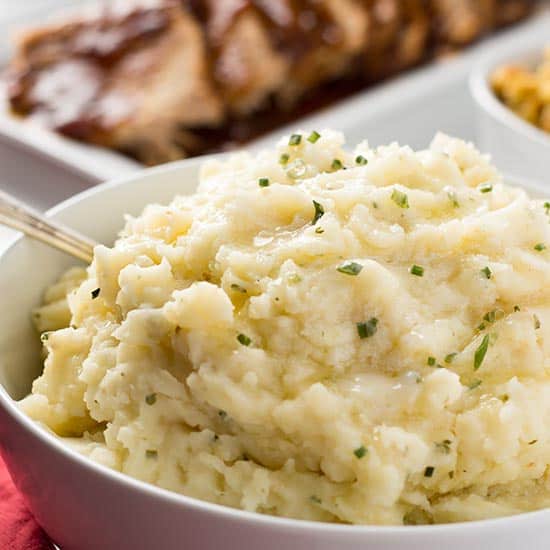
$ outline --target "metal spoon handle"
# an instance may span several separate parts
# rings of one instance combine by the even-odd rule
[[[22,232],[31,237],[89,263],[93,260],[93,250],[97,243],[73,230],[46,217],[4,191],[0,190],[0,223]]]

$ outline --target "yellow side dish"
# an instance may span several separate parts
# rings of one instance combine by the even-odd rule
[[[545,131],[550,132],[550,45],[544,51],[542,62],[533,67],[516,64],[505,65],[496,69],[491,76],[491,87],[500,100],[521,117]]]

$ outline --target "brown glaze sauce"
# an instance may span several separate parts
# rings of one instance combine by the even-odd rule
[[[27,43],[26,53],[30,61],[31,69],[25,72],[8,75],[8,95],[13,109],[18,113],[32,116],[57,131],[78,139],[89,139],[95,131],[107,130],[118,121],[113,120],[108,124],[109,118],[104,116],[102,125],[92,116],[93,106],[104,90],[107,83],[107,72],[112,65],[153,37],[160,35],[170,24],[169,16],[165,8],[155,8],[130,12],[121,17],[115,17],[105,8],[102,14],[93,22],[71,24],[46,40],[32,39]],[[48,61],[60,51],[65,61],[48,66]]]

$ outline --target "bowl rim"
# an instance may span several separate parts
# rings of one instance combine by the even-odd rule
[[[469,76],[468,83],[471,95],[480,108],[498,122],[514,131],[522,137],[550,149],[550,135],[536,126],[523,119],[497,98],[489,83],[490,75],[499,65],[511,63],[523,64],[527,61],[541,59],[544,48],[550,45],[550,39],[542,39],[538,35],[536,39],[526,40],[519,49],[514,42],[505,48],[493,49],[479,60],[474,66]]]
[[[550,508],[532,511],[501,517],[469,521],[428,525],[353,525],[289,518],[257,513],[213,503],[168,490],[132,477],[96,462],[80,453],[66,444],[58,437],[25,414],[0,383],[0,406],[16,425],[18,429],[26,431],[28,435],[48,447],[53,452],[74,463],[91,475],[102,476],[118,487],[181,507],[183,513],[188,506],[195,512],[209,514],[213,519],[217,518],[229,521],[251,523],[259,527],[274,529],[285,529],[300,532],[313,530],[330,535],[373,535],[386,538],[400,535],[424,537],[429,534],[450,535],[454,532],[464,534],[464,530],[474,531],[497,529],[505,523],[521,523],[531,519],[541,520],[550,515]],[[173,162],[157,167],[147,169],[100,184],[74,195],[54,206],[45,213],[49,217],[54,217],[90,198],[101,194],[112,189],[127,187],[136,181],[158,174],[175,173],[192,169],[208,160],[220,160],[228,157],[232,153],[220,153]],[[550,193],[542,184],[505,175],[503,180],[527,190],[542,193]],[[18,234],[0,253],[0,268],[12,249],[26,237]]]

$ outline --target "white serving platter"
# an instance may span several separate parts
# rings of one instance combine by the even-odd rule
[[[487,39],[451,58],[443,59],[371,88],[340,103],[271,133],[247,145],[249,149],[263,148],[294,127],[307,129],[331,127],[345,132],[349,143],[353,144],[366,138],[374,145],[396,141],[417,148],[425,147],[438,130],[475,142],[476,136],[476,114],[468,88],[468,78],[472,64],[495,49],[509,48],[535,36],[550,37],[550,11],[547,7],[528,20]],[[44,209],[95,183],[123,175],[141,168],[138,163],[117,153],[72,141],[12,116],[7,110],[5,97],[0,86],[0,187],[21,197],[39,208]],[[20,23],[23,19],[6,18],[0,12],[0,63],[9,55],[4,38],[15,23]],[[41,10],[36,16],[41,16],[48,5],[55,3],[67,5],[66,0],[38,0]],[[32,22],[30,10],[25,10],[24,20]],[[0,7],[7,4],[8,0],[0,0]]]

